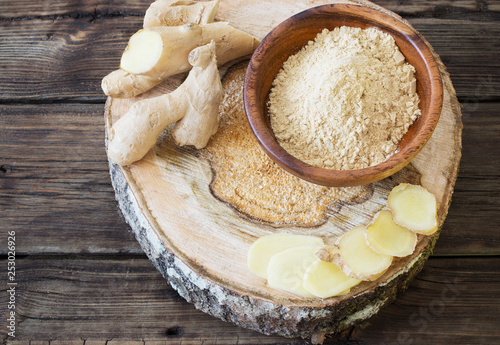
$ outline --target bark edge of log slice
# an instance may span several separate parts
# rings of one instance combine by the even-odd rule
[[[325,334],[340,332],[373,316],[382,308],[395,300],[398,294],[406,289],[416,275],[420,272],[432,250],[439,235],[439,231],[434,235],[419,241],[415,252],[410,259],[398,263],[396,269],[380,278],[365,288],[334,300],[324,300],[318,299],[313,303],[284,303],[239,289],[232,289],[230,285],[204,274],[204,267],[192,268],[191,262],[185,262],[176,254],[175,247],[171,248],[162,239],[164,235],[158,233],[161,229],[154,218],[147,209],[147,203],[142,197],[134,182],[133,176],[127,167],[123,168],[109,162],[112,183],[122,215],[131,227],[143,250],[172,287],[184,298],[198,309],[228,322],[269,335],[273,334],[289,337],[313,338],[319,343]],[[418,171],[423,172],[430,168],[429,174],[423,174],[422,184],[437,187],[436,192],[439,196],[440,206],[438,211],[440,228],[443,223],[447,213],[457,174],[461,151],[461,134],[462,128],[460,108],[451,80],[438,55],[434,55],[441,71],[445,92],[443,103],[443,110],[447,116],[441,119],[435,132],[440,138],[426,147],[416,158],[413,163]],[[257,9],[254,5],[260,1],[236,0],[232,2],[223,2],[219,10],[218,18],[234,23],[237,28],[244,30],[260,38],[269,30],[272,23],[265,23],[261,26],[252,25],[251,18],[241,17]],[[310,6],[304,1],[283,4],[290,12],[277,13],[278,18],[272,17],[272,21],[278,21],[280,16],[288,16],[300,11],[302,7]],[[361,0],[355,0],[351,2],[372,7],[392,15],[412,27],[409,23],[395,14],[369,2]],[[111,102],[108,97],[105,117],[109,117]],[[123,101],[118,108],[125,109],[130,101]],[[181,82],[174,78],[171,87],[177,85]]]
[[[142,248],[154,265],[161,273],[167,281],[185,300],[193,304],[198,309],[222,320],[269,335],[278,335],[286,337],[321,337],[326,334],[337,333],[362,322],[374,315],[383,307],[393,302],[399,293],[407,289],[413,279],[422,269],[435,244],[438,236],[434,236],[423,251],[416,256],[406,267],[373,288],[347,299],[342,300],[337,303],[321,305],[317,307],[303,306],[285,306],[246,295],[241,295],[230,289],[215,283],[199,275],[167,249],[143,213],[120,167],[109,162],[112,183],[122,215],[131,228]]]

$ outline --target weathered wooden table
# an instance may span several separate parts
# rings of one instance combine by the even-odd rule
[[[265,336],[224,322],[198,311],[174,292],[146,257],[119,214],[110,181],[105,151],[103,114],[105,98],[100,89],[100,78],[115,68],[128,37],[142,26],[142,17],[151,0],[127,1],[30,1],[0,2],[0,220],[0,241],[2,293],[0,297],[0,330],[2,344],[269,344],[280,343],[303,344],[304,340]],[[325,343],[370,344],[483,344],[500,343],[500,116],[500,2],[492,0],[429,1],[400,1],[378,0],[374,2],[403,16],[427,38],[448,68],[462,106],[464,128],[461,166],[450,211],[434,253],[410,288],[393,303],[364,325],[329,339]],[[11,311],[15,311],[15,322],[9,321]]]

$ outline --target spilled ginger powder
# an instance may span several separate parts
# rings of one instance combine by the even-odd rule
[[[398,144],[410,126],[420,114],[414,67],[407,63],[392,37],[376,28],[363,29],[345,26],[336,28],[332,31],[325,29],[296,54],[289,57],[274,80],[268,104],[271,125],[279,143],[287,152],[306,163],[323,168],[339,170],[348,170],[364,168],[380,163],[395,153]]]

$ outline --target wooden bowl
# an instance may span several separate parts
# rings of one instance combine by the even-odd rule
[[[244,85],[244,101],[245,111],[252,130],[263,149],[277,164],[294,175],[313,183],[328,186],[351,186],[367,184],[386,178],[406,166],[424,146],[430,137],[439,119],[442,107],[443,91],[440,73],[431,51],[419,34],[395,18],[380,11],[357,5],[339,4],[330,4],[309,9],[287,19],[272,30],[262,41],[252,56],[246,73]],[[348,26],[364,28],[376,27],[391,35],[408,62],[416,68],[417,91],[420,101],[421,114],[401,140],[396,153],[382,163],[367,168],[354,170],[333,170],[316,167],[299,160],[288,153],[279,145],[273,133],[270,123],[267,106],[270,88],[275,77],[288,57],[296,53],[325,28],[331,30],[339,26]]]

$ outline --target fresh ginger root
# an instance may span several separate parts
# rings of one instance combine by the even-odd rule
[[[164,27],[157,27],[141,30],[132,36],[121,60],[121,69],[111,73],[104,78],[101,85],[103,90],[106,95],[117,98],[127,98],[136,96],[152,88],[170,76],[188,71],[191,67],[188,61],[189,52],[195,48],[206,44],[213,40],[215,41],[217,62],[221,65],[232,60],[252,53],[259,43],[256,39],[224,22],[217,22],[203,25],[190,24],[182,26]]]
[[[223,95],[223,91],[219,76],[215,54],[215,42],[194,49],[189,55],[189,62],[193,67],[185,81],[175,91],[161,96],[139,101],[133,104],[129,111],[112,126],[109,133],[108,156],[114,162],[121,165],[127,165],[141,159],[155,144],[161,132],[169,125],[180,120],[179,124],[173,130],[175,140],[182,145],[193,145],[198,148],[205,147],[209,139],[217,130],[218,124],[218,109]]]
[[[181,146],[190,145],[200,149],[206,146],[211,136],[217,132],[219,121],[219,108],[223,95],[223,89],[217,67],[215,43],[212,41],[209,45],[195,49],[189,54],[189,62],[193,67],[189,74],[191,78],[182,84],[187,90],[186,92],[188,96],[183,99],[187,104],[187,110],[184,116],[175,125],[172,131],[172,135],[176,142]]]
[[[207,24],[213,22],[219,5],[219,0],[207,1],[195,1],[161,0],[157,0],[152,3],[145,13],[144,22],[144,28],[147,28],[159,26],[177,26],[191,23],[196,24]]]

